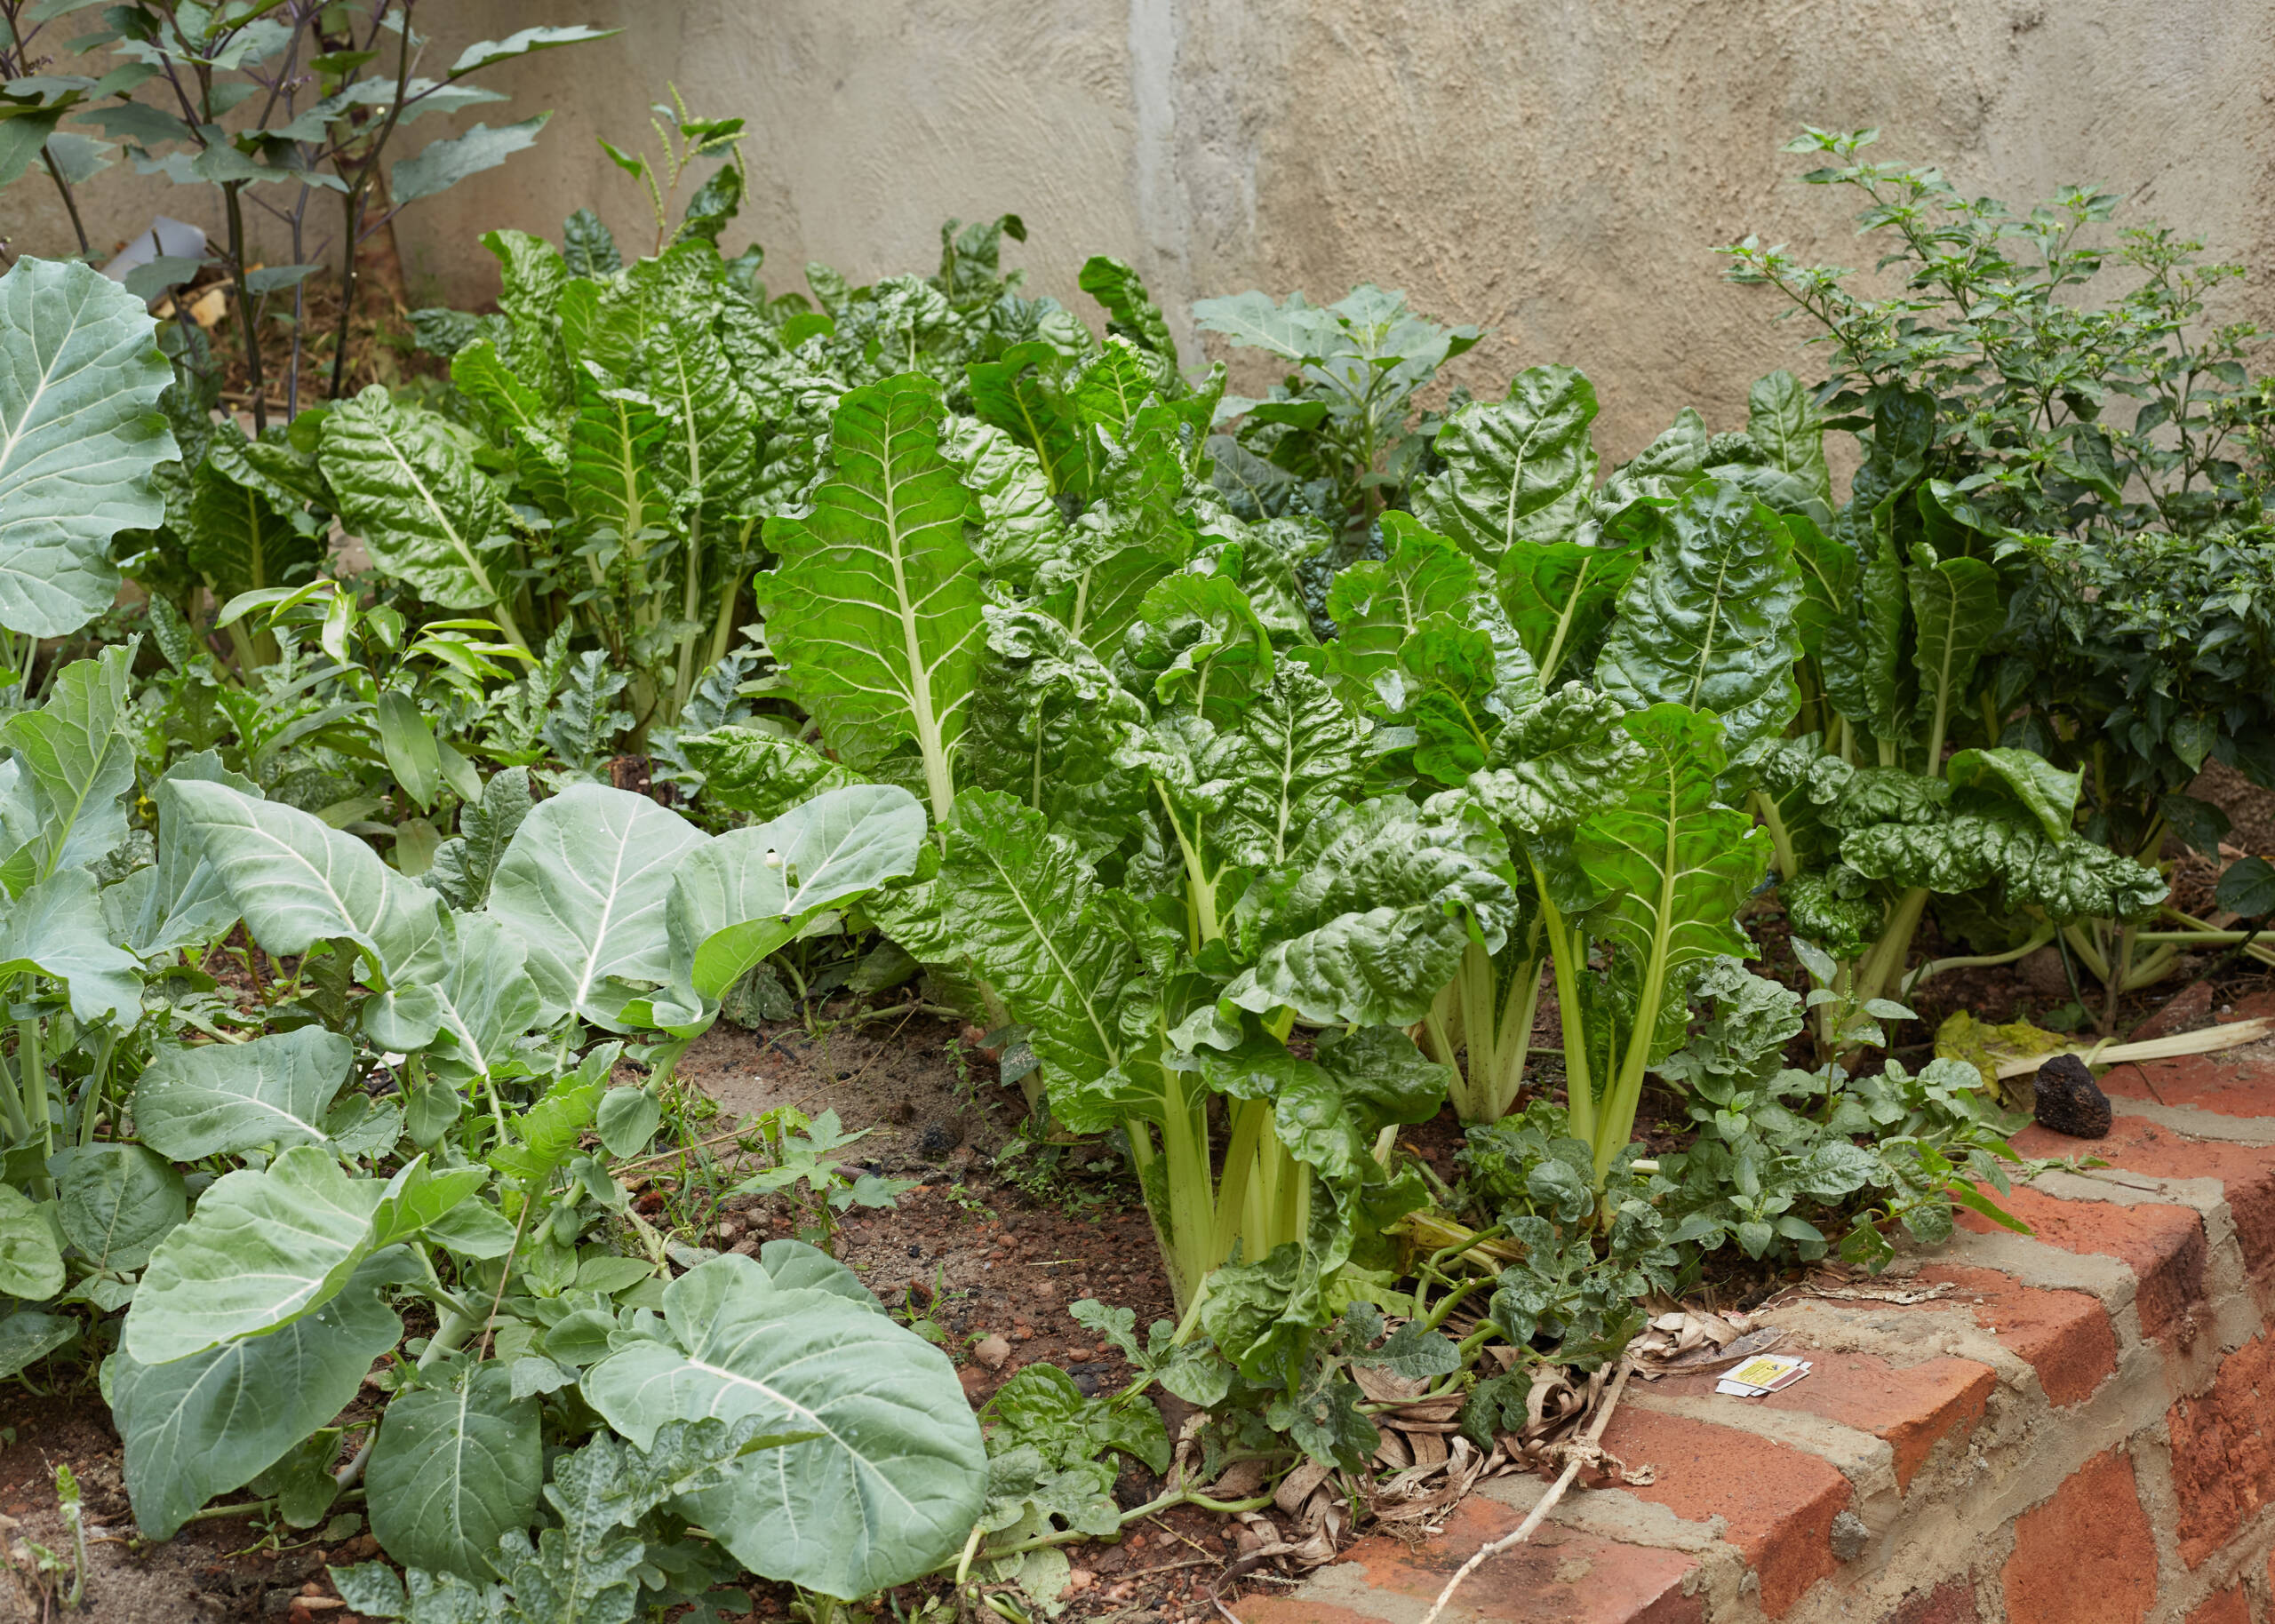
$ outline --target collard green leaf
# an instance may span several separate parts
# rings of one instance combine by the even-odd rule
[[[795,692],[842,760],[869,768],[907,740],[918,748],[933,816],[943,818],[954,795],[950,758],[964,723],[981,639],[978,561],[963,537],[963,522],[971,500],[937,445],[945,415],[936,384],[915,374],[849,392],[833,420],[831,453],[838,469],[805,519],[770,518],[764,537],[782,562],[757,578],[755,592],[767,616],[768,641]]]
[[[503,1364],[490,1361],[463,1365],[453,1381],[401,1391],[389,1402],[366,1470],[371,1531],[389,1556],[408,1565],[478,1579],[496,1572],[499,1535],[526,1529],[537,1509],[544,1469],[537,1401],[513,1397],[511,1374]]]
[[[187,1216],[187,1195],[182,1177],[164,1158],[140,1145],[112,1142],[76,1146],[65,1152],[57,1182],[60,1218],[66,1237],[93,1270],[127,1273],[143,1268],[156,1245]]]
[[[122,1346],[144,1364],[161,1365],[198,1354],[236,1338],[273,1331],[312,1312],[338,1294],[374,1246],[373,1216],[387,1187],[377,1181],[352,1179],[323,1149],[301,1144],[286,1150],[261,1172],[242,1168],[226,1174],[205,1191],[192,1219],[172,1231],[154,1253],[125,1323]]]
[[[224,783],[175,779],[166,788],[190,838],[197,841],[259,945],[275,954],[300,954],[319,942],[344,937],[367,948],[391,975],[414,969],[419,950],[440,931],[436,894],[390,870],[364,842],[291,807],[247,796]]]
[[[665,1288],[664,1320],[670,1340],[631,1341],[583,1374],[582,1394],[616,1430],[644,1447],[668,1420],[758,1418],[769,1432],[820,1434],[744,1464],[726,1485],[691,1497],[693,1510],[754,1572],[843,1598],[912,1580],[956,1553],[982,1507],[986,1475],[978,1429],[946,1357],[890,1318],[825,1290],[784,1285],[760,1262],[731,1254],[703,1263]]]
[[[354,1047],[346,1039],[316,1026],[256,1037],[244,1043],[161,1047],[136,1083],[132,1108],[137,1136],[150,1148],[176,1161],[195,1162],[213,1155],[234,1155],[265,1145],[280,1150],[299,1143],[322,1144],[328,1138],[322,1125],[354,1062]]]
[[[1572,541],[1594,486],[1598,459],[1588,430],[1598,409],[1593,387],[1583,374],[1562,366],[1534,366],[1518,374],[1502,402],[1472,402],[1453,411],[1438,433],[1434,446],[1446,468],[1416,490],[1415,509],[1423,523],[1456,541],[1465,551],[1493,566],[1520,545]]]
[[[422,596],[445,608],[466,609],[494,605],[504,597],[502,567],[486,544],[509,533],[510,515],[502,499],[461,444],[422,409],[395,404],[383,386],[372,385],[351,399],[332,404],[323,421],[318,459],[347,529],[363,539],[379,568],[410,583]]]
[[[484,914],[454,913],[446,915],[441,974],[428,983],[438,1015],[433,1038],[425,1045],[426,1060],[437,1077],[457,1084],[491,1075],[513,1057],[516,1040],[534,1026],[545,1023],[549,1011],[527,967],[528,951],[524,940],[503,921]],[[391,1034],[375,1031],[375,1039],[385,1043]]]
[[[62,871],[38,883],[11,906],[0,926],[0,976],[37,971],[65,982],[75,1018],[89,1025],[122,1019],[140,1008],[141,984],[139,961],[112,941],[92,874],[83,867]]]
[[[1801,585],[1784,527],[1763,518],[1750,494],[1720,482],[1705,482],[1686,492],[1672,510],[1648,564],[1631,580],[1620,601],[1619,617],[1597,663],[1596,681],[1603,691],[1635,709],[1666,703],[1712,712],[1723,720],[1725,746],[1732,754],[1783,732],[1799,707],[1792,668],[1800,651],[1793,618]]]
[[[141,301],[90,266],[24,257],[0,278],[0,625],[20,633],[49,638],[73,633],[111,603],[119,578],[108,558],[111,539],[120,529],[155,528],[165,516],[153,471],[180,455],[156,402],[173,376],[154,341],[155,325]]]
[[[56,674],[48,701],[37,710],[20,712],[0,727],[0,737],[21,763],[31,790],[30,811],[38,832],[23,854],[25,878],[35,880],[99,860],[127,836],[127,819],[118,798],[134,785],[134,742],[125,726],[132,719],[132,670],[135,645],[112,646],[95,657],[73,662]]]
[[[927,826],[922,807],[906,791],[892,785],[866,784],[825,792],[763,824],[730,831],[690,851],[674,874],[666,916],[675,979],[712,1006],[745,972],[795,937],[826,911],[844,906],[887,881],[914,873]]]
[[[65,1277],[63,1263],[52,1228],[37,1206],[12,1184],[0,1184],[0,1294],[41,1302],[62,1291]]]
[[[113,1356],[114,1418],[124,1444],[124,1477],[138,1525],[148,1539],[169,1540],[188,1516],[214,1496],[247,1484],[310,1433],[331,1421],[355,1395],[374,1360],[392,1348],[402,1334],[401,1321],[382,1302],[378,1288],[388,1271],[382,1262],[371,1264],[330,1302],[270,1334],[243,1339],[169,1364],[146,1365],[124,1350]]]
[[[533,810],[516,831],[492,880],[489,912],[519,935],[527,950],[529,973],[547,1001],[608,1026],[618,1020],[635,983],[660,984],[670,979],[671,965],[663,920],[675,867],[705,839],[690,824],[646,797],[599,785],[574,784]]]

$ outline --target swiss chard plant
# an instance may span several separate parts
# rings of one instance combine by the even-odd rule
[[[866,908],[913,955],[963,975],[1029,1030],[1055,1118],[1078,1131],[1118,1134],[1144,1187],[1185,1318],[1256,1381],[1297,1381],[1310,1333],[1336,1311],[1338,1270],[1423,1192],[1388,1169],[1384,1132],[1435,1111],[1445,1078],[1404,1036],[1473,939],[1497,948],[1514,904],[1497,834],[1474,809],[1369,794],[1364,720],[1312,665],[1319,654],[1273,533],[1225,515],[1200,474],[1206,402],[1191,411],[1161,361],[1116,336],[1074,370],[1029,359],[1011,379],[1027,438],[949,414],[938,386],[912,374],[850,391],[838,405],[830,442],[834,470],[807,517],[772,521],[765,540],[779,561],[759,585],[778,693],[802,706],[816,744],[734,728],[689,742],[713,794],[760,809],[859,774],[909,784],[939,814],[939,872]],[[1233,1138],[1220,1170],[1211,1154],[1211,1105],[1222,1102]],[[973,363],[975,394],[997,378]]]

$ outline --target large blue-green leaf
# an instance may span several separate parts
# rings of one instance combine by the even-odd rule
[[[496,1572],[499,1536],[525,1530],[536,1512],[544,1470],[538,1401],[514,1396],[511,1372],[501,1361],[463,1364],[444,1383],[401,1391],[389,1402],[367,1466],[368,1505],[373,1534],[390,1557],[409,1566],[482,1579]]]
[[[668,1338],[628,1340],[582,1376],[583,1397],[620,1433],[644,1448],[671,1420],[757,1418],[769,1433],[819,1435],[745,1461],[727,1485],[693,1496],[690,1508],[737,1558],[758,1574],[847,1599],[915,1579],[955,1555],[984,1505],[987,1468],[978,1425],[946,1356],[882,1313],[836,1290],[789,1284],[787,1267],[811,1249],[778,1240],[757,1260],[730,1254],[699,1265],[666,1288],[663,1318]]]
[[[914,873],[928,825],[922,808],[907,791],[890,785],[865,784],[828,791],[762,824],[728,832],[691,851],[676,870],[666,913],[675,984],[691,989],[708,1007],[749,969],[794,938],[825,912],[861,898],[883,882]]]
[[[326,1150],[305,1143],[287,1150],[262,1171],[242,1168],[226,1174],[205,1190],[191,1220],[172,1231],[154,1253],[127,1317],[121,1346],[144,1364],[162,1365],[197,1354],[235,1339],[273,1331],[319,1309],[339,1292],[376,1245],[373,1218],[388,1187],[379,1181],[353,1179]]]
[[[354,1047],[347,1039],[319,1026],[256,1037],[243,1044],[222,1043],[159,1049],[136,1083],[132,1102],[134,1127],[142,1142],[176,1161],[195,1162],[213,1155],[235,1155],[261,1146],[282,1150],[295,1144],[326,1142],[323,1121],[354,1062]]]
[[[665,984],[672,971],[665,919],[674,870],[705,838],[692,824],[646,797],[600,785],[577,784],[536,808],[517,829],[491,882],[489,912],[517,935],[527,951],[529,974],[548,1002],[611,1026],[639,987]]]
[[[22,765],[31,792],[30,810],[39,833],[6,867],[28,881],[97,861],[126,838],[127,817],[119,798],[134,784],[134,741],[131,734],[132,644],[111,646],[94,658],[74,661],[56,674],[50,697],[38,710],[20,712],[0,728],[0,736]]]
[[[243,1339],[169,1364],[146,1365],[124,1349],[112,1357],[113,1416],[124,1445],[124,1477],[137,1523],[147,1538],[164,1541],[210,1498],[250,1482],[313,1431],[326,1425],[355,1397],[373,1360],[391,1349],[402,1333],[401,1321],[381,1301],[378,1289],[389,1273],[387,1259],[371,1262],[324,1306],[269,1334]]]
[[[156,401],[172,381],[172,370],[155,344],[155,325],[141,300],[89,266],[25,257],[0,278],[0,626],[42,638],[68,635],[109,606],[119,586],[108,546],[119,529],[155,528],[165,516],[153,470],[180,455]]]

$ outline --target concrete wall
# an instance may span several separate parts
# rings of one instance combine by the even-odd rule
[[[1795,329],[1770,325],[1771,295],[1723,285],[1712,248],[1750,231],[1847,260],[1858,252],[1832,197],[1791,184],[1799,163],[1776,148],[1800,123],[1884,128],[1883,154],[1943,163],[1960,185],[2027,203],[2066,179],[2100,180],[2207,240],[2215,255],[2264,264],[2275,229],[2275,5],[2257,0],[453,0],[436,51],[535,22],[585,20],[628,28],[620,40],[533,58],[496,76],[523,110],[557,109],[537,150],[405,215],[400,240],[409,268],[461,301],[495,288],[475,236],[495,224],[553,233],[570,207],[590,202],[628,239],[639,235],[645,206],[593,139],[640,138],[646,107],[673,80],[696,109],[746,115],[754,192],[738,234],[765,244],[778,290],[818,258],[860,279],[931,264],[942,217],[1022,213],[1032,285],[1096,314],[1073,287],[1082,258],[1104,251],[1135,261],[1181,329],[1189,299],[1257,285],[1332,299],[1360,279],[1403,288],[1424,311],[1495,329],[1455,375],[1483,389],[1525,363],[1558,359],[1589,370],[1604,397],[1604,450],[1626,454],[1688,402],[1732,426],[1751,376],[1800,360]],[[49,196],[28,185],[0,199],[0,227],[34,251],[66,241]],[[98,187],[99,235],[116,241],[148,219],[152,184],[112,173]],[[2275,293],[2255,275],[2223,311],[2275,324]]]

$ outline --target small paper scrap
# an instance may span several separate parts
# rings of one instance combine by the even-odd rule
[[[1761,1355],[1748,1360],[1730,1370],[1717,1382],[1717,1393],[1755,1398],[1786,1388],[1808,1374],[1814,1365],[1808,1361],[1789,1355]]]

